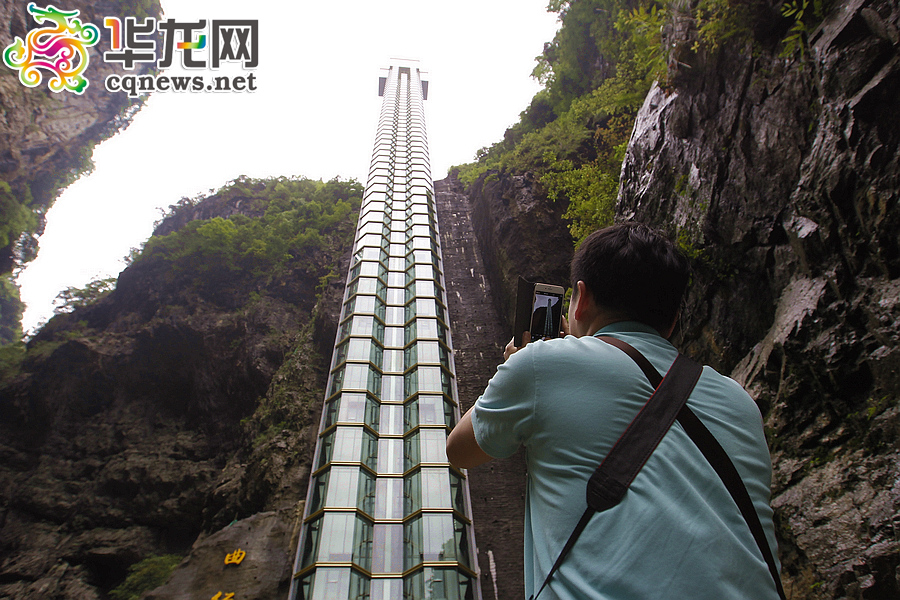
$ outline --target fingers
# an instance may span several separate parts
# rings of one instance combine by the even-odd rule
[[[570,330],[568,322],[566,316],[561,316],[561,337],[564,337],[570,335]]]
[[[512,338],[505,348],[504,353],[504,360],[508,360],[510,356],[526,345],[531,341],[531,336],[530,331],[525,331],[522,336],[522,347],[515,347],[515,338]]]
[[[512,338],[506,346],[504,350],[504,360],[509,360],[507,359],[519,349],[514,345],[514,338]]]

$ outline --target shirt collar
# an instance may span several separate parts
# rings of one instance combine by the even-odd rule
[[[659,332],[655,329],[643,323],[635,321],[620,321],[607,325],[594,334],[595,337],[612,333],[644,333],[653,334],[659,336]]]

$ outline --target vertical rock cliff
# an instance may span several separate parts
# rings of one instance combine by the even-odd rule
[[[355,183],[291,181],[240,181],[200,203],[182,205],[162,223],[142,255],[120,275],[116,290],[96,303],[53,318],[31,342],[19,365],[6,371],[0,384],[0,597],[21,600],[102,599],[123,582],[130,567],[158,554],[184,558],[166,586],[153,592],[152,598],[211,598],[220,590],[248,600],[287,597],[296,522],[302,510],[343,286],[335,272],[346,273],[361,189]],[[316,229],[286,240],[261,225],[261,219],[285,217],[296,223],[304,213]],[[227,238],[239,242],[242,235],[252,248],[245,253],[230,254]],[[226,565],[224,558],[239,549],[247,555],[240,565]],[[328,201],[319,193],[323,188],[339,199],[330,220]]]
[[[900,11],[894,2],[855,0],[838,4],[811,36],[804,55],[783,59],[779,42],[787,22],[766,5],[753,18],[753,35],[742,47],[726,46],[716,52],[689,53],[697,38],[696,25],[686,18],[667,31],[669,45],[683,50],[670,70],[670,86],[653,88],[639,114],[623,168],[617,218],[649,222],[671,231],[695,259],[695,282],[679,327],[682,346],[742,382],[758,401],[765,414],[774,463],[773,504],[777,512],[785,582],[792,598],[897,598],[899,593],[900,540],[897,536],[900,412],[898,405],[900,254],[897,204],[900,193],[900,126],[894,110],[900,86]]]
[[[123,94],[109,94],[103,87],[104,78],[111,73],[123,69],[102,61],[102,53],[109,50],[109,42],[102,36],[97,46],[88,48],[89,64],[84,74],[89,86],[79,95],[67,92],[53,93],[47,88],[48,72],[42,70],[43,82],[36,88],[27,88],[20,82],[18,72],[0,65],[0,218],[0,320],[0,343],[16,342],[21,335],[21,315],[23,308],[18,297],[18,291],[9,280],[13,269],[34,258],[37,252],[37,241],[44,228],[45,216],[61,189],[68,185],[81,174],[92,169],[91,154],[94,145],[127,126],[142,103]],[[78,10],[80,21],[102,27],[105,16],[136,16],[140,12],[156,15],[160,10],[158,0],[147,1],[139,11],[138,4],[115,1],[69,0],[59,10]],[[16,38],[24,39],[29,30],[50,25],[37,23],[27,9],[29,3],[19,0],[1,0],[0,8],[0,50],[6,49]],[[135,73],[147,71],[141,65]]]

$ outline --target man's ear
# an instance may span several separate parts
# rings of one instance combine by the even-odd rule
[[[575,309],[573,314],[574,318],[580,321],[585,321],[586,313],[590,308],[592,298],[589,291],[583,281],[579,280],[576,284],[576,289],[572,297],[572,302],[575,302]]]

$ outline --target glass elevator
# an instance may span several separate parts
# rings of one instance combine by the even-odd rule
[[[405,62],[392,65],[378,83],[383,100],[370,169],[362,204],[331,366],[289,600],[373,599],[378,600],[481,600],[466,474],[450,467],[445,454],[446,435],[459,418],[453,356],[423,109],[428,87],[415,63]]]

